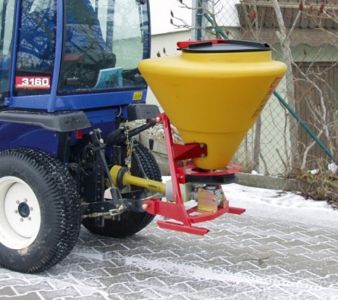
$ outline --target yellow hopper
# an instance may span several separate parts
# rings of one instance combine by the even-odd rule
[[[239,41],[221,41],[217,40],[203,43],[187,43],[183,49],[181,55],[143,60],[138,67],[172,122],[177,128],[185,143],[203,143],[207,145],[208,153],[206,157],[193,160],[197,167],[208,170],[224,169],[231,159],[242,140],[255,121],[267,101],[286,71],[286,67],[283,63],[272,60],[271,50],[268,45],[256,43]]]

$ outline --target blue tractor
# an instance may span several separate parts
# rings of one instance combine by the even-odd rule
[[[78,238],[81,223],[93,233],[113,237],[126,237],[134,234],[149,224],[154,217],[143,210],[141,200],[149,196],[147,189],[114,184],[109,170],[114,165],[126,167],[131,174],[139,177],[161,181],[160,169],[150,151],[132,137],[154,125],[159,112],[157,107],[144,104],[146,96],[146,84],[137,68],[139,61],[150,56],[149,0],[0,0],[0,204],[0,265],[19,272],[32,273],[46,270],[60,261],[72,250]],[[147,120],[137,127],[130,129],[128,122],[136,120]]]

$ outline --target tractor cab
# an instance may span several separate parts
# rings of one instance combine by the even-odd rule
[[[14,108],[42,109],[50,112],[64,110],[91,109],[95,108],[129,104],[135,100],[135,92],[137,92],[137,101],[144,100],[146,85],[137,69],[138,61],[149,56],[150,48],[150,33],[148,9],[148,2],[139,0],[24,0],[18,1],[0,0],[0,99],[3,105]]]

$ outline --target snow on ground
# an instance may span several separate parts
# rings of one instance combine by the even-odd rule
[[[104,240],[104,246],[95,247],[92,252],[88,251],[88,245],[76,248],[70,261],[74,263],[75,257],[92,262],[83,266],[94,264],[99,267],[108,263],[117,265],[112,268],[105,268],[105,273],[113,275],[109,278],[95,278],[103,287],[90,286],[83,292],[84,280],[76,273],[72,273],[73,279],[76,283],[74,288],[81,290],[81,294],[90,295],[94,289],[102,299],[109,299],[112,295],[119,299],[189,299],[193,300],[216,299],[338,299],[336,248],[337,242],[334,233],[338,225],[338,211],[333,210],[324,200],[320,202],[306,199],[294,193],[268,189],[249,187],[236,184],[228,184],[222,186],[231,206],[247,208],[245,215],[240,217],[228,215],[204,225],[212,230],[207,237],[198,237],[160,230],[153,224],[143,231],[140,235],[116,244],[108,239]],[[164,177],[163,182],[168,181],[171,177]],[[51,277],[51,282],[55,285],[55,280]],[[93,271],[87,274],[93,276]]]
[[[250,187],[237,184],[227,184],[222,186],[225,195],[229,201],[231,206],[245,208],[247,215],[257,217],[265,217],[287,221],[298,222],[303,224],[328,227],[334,228],[338,228],[338,210],[334,210],[326,201],[315,201],[310,199],[306,199],[301,196],[291,192],[286,192],[278,190]],[[163,176],[163,182],[169,181],[171,177]]]
[[[190,278],[201,281],[205,280],[210,281],[216,281],[225,284],[233,283],[236,284],[244,284],[257,286],[262,288],[274,286],[274,288],[278,288],[286,290],[304,290],[316,292],[317,291],[323,289],[323,287],[317,284],[312,283],[310,284],[305,281],[293,281],[281,278],[275,278],[269,275],[263,276],[262,275],[258,276],[251,274],[246,274],[229,272],[226,270],[217,270],[210,268],[201,267],[182,263],[178,264],[174,262],[157,259],[147,259],[135,257],[126,257],[125,262],[127,266],[137,267],[153,271],[161,271],[165,270],[175,275],[185,277],[188,273]],[[326,295],[337,295],[338,289],[336,288],[326,288],[325,291]]]
[[[251,216],[260,217],[267,217],[281,220],[303,223],[303,224],[320,226],[338,228],[338,210],[334,210],[326,201],[320,201],[308,200],[301,196],[294,193],[268,189],[249,187],[236,184],[229,184],[223,186],[224,193],[229,201],[231,206],[235,206],[242,207],[247,209],[246,214]]]
[[[152,300],[167,299],[203,300],[244,299],[292,299],[296,300],[321,299],[338,299],[338,236],[337,231],[338,213],[324,202],[309,201],[294,193],[242,186],[237,184],[224,185],[224,191],[232,206],[242,207],[248,210],[243,216],[225,215],[214,221],[199,225],[210,229],[210,233],[203,237],[158,229],[155,222],[136,235],[125,239],[118,239],[96,236],[83,229],[78,244],[66,259],[48,271],[37,275],[19,274],[0,268],[0,299],[48,299],[52,300],[89,299],[117,299],[122,300],[135,299]]]

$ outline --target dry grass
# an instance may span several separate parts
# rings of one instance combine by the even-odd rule
[[[330,171],[326,170],[318,170],[318,173],[314,174],[307,172],[301,171],[296,177],[300,182],[300,191],[305,198],[310,198],[316,200],[325,200],[335,208],[338,209],[338,173],[334,174]]]

